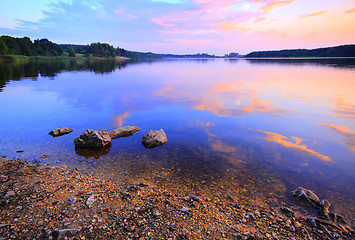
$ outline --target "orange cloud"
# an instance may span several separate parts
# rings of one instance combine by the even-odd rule
[[[302,19],[306,18],[313,17],[325,14],[326,13],[328,12],[326,11],[322,11],[318,12],[309,14],[299,15],[299,18]]]
[[[130,112],[126,111],[128,112],[125,112],[121,114],[114,118],[114,120],[116,124],[117,127],[121,127],[123,125],[124,121],[130,114]]]
[[[355,104],[353,104],[345,102],[344,98],[338,98],[334,100],[335,104],[333,108],[334,110],[334,115],[342,116],[344,117],[355,118]]]
[[[348,145],[350,150],[355,151],[355,131],[351,130],[346,126],[344,125],[338,126],[327,124],[318,124],[320,125],[327,126],[331,128],[337,132],[341,133],[341,134],[345,135],[346,139],[345,140],[345,144]]]
[[[326,162],[333,162],[329,157],[321,154],[315,151],[308,148],[305,144],[301,144],[303,140],[301,138],[295,137],[292,136],[290,140],[287,137],[277,133],[260,130],[257,130],[264,133],[266,134],[266,135],[265,139],[268,141],[277,143],[283,146],[290,148],[296,149],[310,154]]]
[[[355,136],[355,131],[349,129],[347,126],[343,125],[339,126],[339,127],[334,125],[326,124],[318,124],[320,125],[327,126],[334,129],[336,131],[345,135]]]
[[[355,13],[355,8],[348,10],[345,12],[346,14]]]

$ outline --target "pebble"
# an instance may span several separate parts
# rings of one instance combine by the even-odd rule
[[[155,218],[159,218],[160,214],[158,211],[154,210],[153,212],[152,210],[152,214]]]
[[[87,199],[86,204],[89,208],[93,205],[92,204],[96,201],[96,194],[93,194]]]
[[[69,204],[74,204],[76,202],[76,198],[71,198],[68,200]]]
[[[185,213],[190,213],[190,209],[183,206],[184,207],[182,207],[178,210]]]
[[[5,199],[10,198],[16,195],[15,194],[13,191],[8,191],[5,195],[4,197]]]

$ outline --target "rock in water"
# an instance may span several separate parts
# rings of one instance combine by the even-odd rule
[[[167,142],[167,138],[165,133],[163,129],[162,129],[155,131],[151,130],[148,134],[144,136],[142,140],[142,144],[147,148],[151,148],[163,145],[164,144]]]
[[[123,137],[127,137],[132,135],[137,132],[141,129],[135,126],[125,126],[113,130],[109,132],[109,134],[112,140],[113,139]]]
[[[314,208],[318,208],[319,206],[320,205],[318,196],[310,190],[300,187],[297,188],[297,189],[292,192],[293,197],[295,197],[297,201],[304,205],[309,206]]]
[[[82,147],[99,148],[103,147],[111,143],[111,139],[109,134],[108,132],[104,130],[98,131],[90,129],[88,129],[82,134],[73,140],[76,147]]]
[[[55,129],[48,133],[49,134],[53,136],[54,137],[61,136],[72,132],[73,130],[73,129],[65,127],[61,127],[56,129]]]

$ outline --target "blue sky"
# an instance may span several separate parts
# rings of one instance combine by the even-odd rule
[[[131,50],[162,53],[193,53],[204,52],[220,55],[231,52],[247,53],[254,50],[294,48],[311,48],[355,43],[355,33],[351,25],[355,20],[355,7],[354,0],[316,0],[312,1],[304,0],[221,0],[217,1],[203,0],[125,0],[121,1],[103,0],[14,0],[3,2],[0,11],[0,35],[8,35],[21,37],[27,36],[32,39],[45,38],[57,43],[65,43],[88,44],[94,42],[104,42]]]

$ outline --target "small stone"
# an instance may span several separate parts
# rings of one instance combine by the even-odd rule
[[[69,201],[69,204],[74,204],[76,202],[76,198],[71,198],[67,201]]]
[[[4,197],[5,199],[15,196],[15,193],[12,191],[8,191],[5,195]]]
[[[86,204],[89,208],[93,205],[92,204],[96,201],[96,194],[93,194],[87,199]]]
[[[141,187],[148,187],[150,185],[147,183],[142,182],[138,185]]]
[[[137,185],[132,185],[126,188],[128,189],[126,190],[131,191],[138,191],[140,187]]]
[[[171,205],[171,201],[167,199],[163,202],[166,203],[164,204]]]
[[[290,216],[294,216],[294,211],[291,209],[287,207],[283,206],[280,208],[282,212]]]
[[[160,215],[158,211],[155,210],[153,211],[152,212],[153,217],[158,218],[159,218]]]
[[[202,201],[201,200],[199,197],[195,196],[194,195],[191,199],[194,201],[198,202]]]
[[[190,213],[190,209],[183,206],[184,207],[182,207],[178,210],[184,213]]]
[[[64,135],[72,132],[73,130],[73,129],[65,127],[62,127],[55,129],[48,133],[49,134],[53,136],[54,137],[56,137]]]
[[[310,223],[313,227],[317,227],[317,225],[315,219],[311,218],[307,218],[306,221],[306,222]]]

